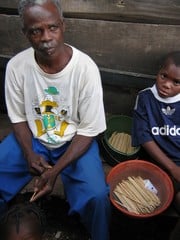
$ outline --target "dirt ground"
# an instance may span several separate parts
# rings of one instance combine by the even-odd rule
[[[118,211],[112,206],[112,216],[110,232],[110,240],[148,240],[169,240],[170,233],[177,222],[177,218],[173,217],[168,217],[163,215],[152,218],[144,219],[135,219],[128,217],[124,215]],[[46,215],[47,219],[47,226],[45,235],[44,240],[88,240],[89,236],[85,229],[80,222],[78,216],[68,216],[68,212],[69,206],[65,200],[58,197],[53,196],[49,196],[42,199],[37,204],[42,208]],[[28,194],[24,194],[16,198],[16,202],[25,201],[30,198]],[[102,238],[98,240],[103,240]]]

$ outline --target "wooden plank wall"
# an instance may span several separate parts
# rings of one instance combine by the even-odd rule
[[[180,26],[180,4],[179,0],[137,0],[85,0],[62,0],[62,6],[64,10],[64,14],[66,26],[65,38],[67,43],[71,44],[89,54],[95,60],[101,71],[104,90],[104,95],[105,107],[107,112],[116,113],[130,114],[134,104],[136,94],[138,90],[151,85],[158,68],[160,58],[165,54],[171,51],[179,50]],[[0,69],[3,71],[7,60],[21,50],[29,46],[21,31],[19,18],[17,14],[17,8],[18,0],[0,0],[0,35],[1,33],[0,44],[1,48],[0,53]],[[3,83],[3,72],[1,75],[1,86]]]

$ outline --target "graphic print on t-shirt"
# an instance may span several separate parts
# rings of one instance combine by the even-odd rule
[[[167,108],[162,108],[162,111],[165,115],[169,116],[167,115],[171,116],[175,111],[175,108],[171,108],[170,106],[167,106]]]
[[[32,105],[34,105],[33,108],[36,117],[35,118],[35,123],[37,130],[37,137],[45,137],[46,142],[53,144],[57,144],[61,142],[65,134],[65,130],[67,135],[72,133],[75,132],[75,127],[71,125],[73,124],[68,123],[68,106],[60,106],[57,100],[57,96],[61,95],[60,94],[57,88],[52,86],[50,86],[46,89],[44,89],[44,94],[43,99],[39,102],[33,101],[37,103]]]

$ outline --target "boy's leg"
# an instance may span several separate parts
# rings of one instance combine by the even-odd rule
[[[109,188],[105,182],[105,178],[101,160],[99,156],[98,144],[94,141],[88,151],[79,159],[64,170],[61,175],[64,186],[67,199],[70,205],[70,214],[79,213],[81,217],[83,223],[89,231],[93,240],[98,240],[102,239],[105,240],[109,239],[109,231],[110,209],[110,204],[108,195],[109,193]]]
[[[22,188],[23,186],[29,182],[32,178],[29,172],[27,164],[19,145],[16,140],[13,134],[11,134],[7,137],[6,137],[0,145],[0,215],[2,215],[2,213],[5,209],[6,207],[6,203],[12,199]]]

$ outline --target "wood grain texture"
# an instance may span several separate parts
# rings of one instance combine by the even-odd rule
[[[66,19],[66,29],[65,38],[66,42],[80,49],[90,55],[100,67],[122,71],[149,74],[156,74],[158,67],[158,61],[160,57],[169,52],[179,49],[180,27],[179,25],[160,25],[156,24],[128,23],[96,20],[76,19]],[[1,39],[0,37],[1,55],[13,56],[18,52],[28,47],[29,45],[22,33],[18,16],[14,16],[0,15],[0,22],[4,22],[0,26],[0,31]]]
[[[133,21],[157,23],[176,24],[180,24],[180,2],[177,0],[137,0],[139,1],[133,0],[113,0],[109,1],[105,0],[85,0],[87,1],[81,0],[62,0],[62,6],[64,10],[65,16],[71,17],[82,18],[110,20],[123,21],[121,20],[128,21]],[[17,9],[18,0],[0,0],[0,8],[13,9]]]

